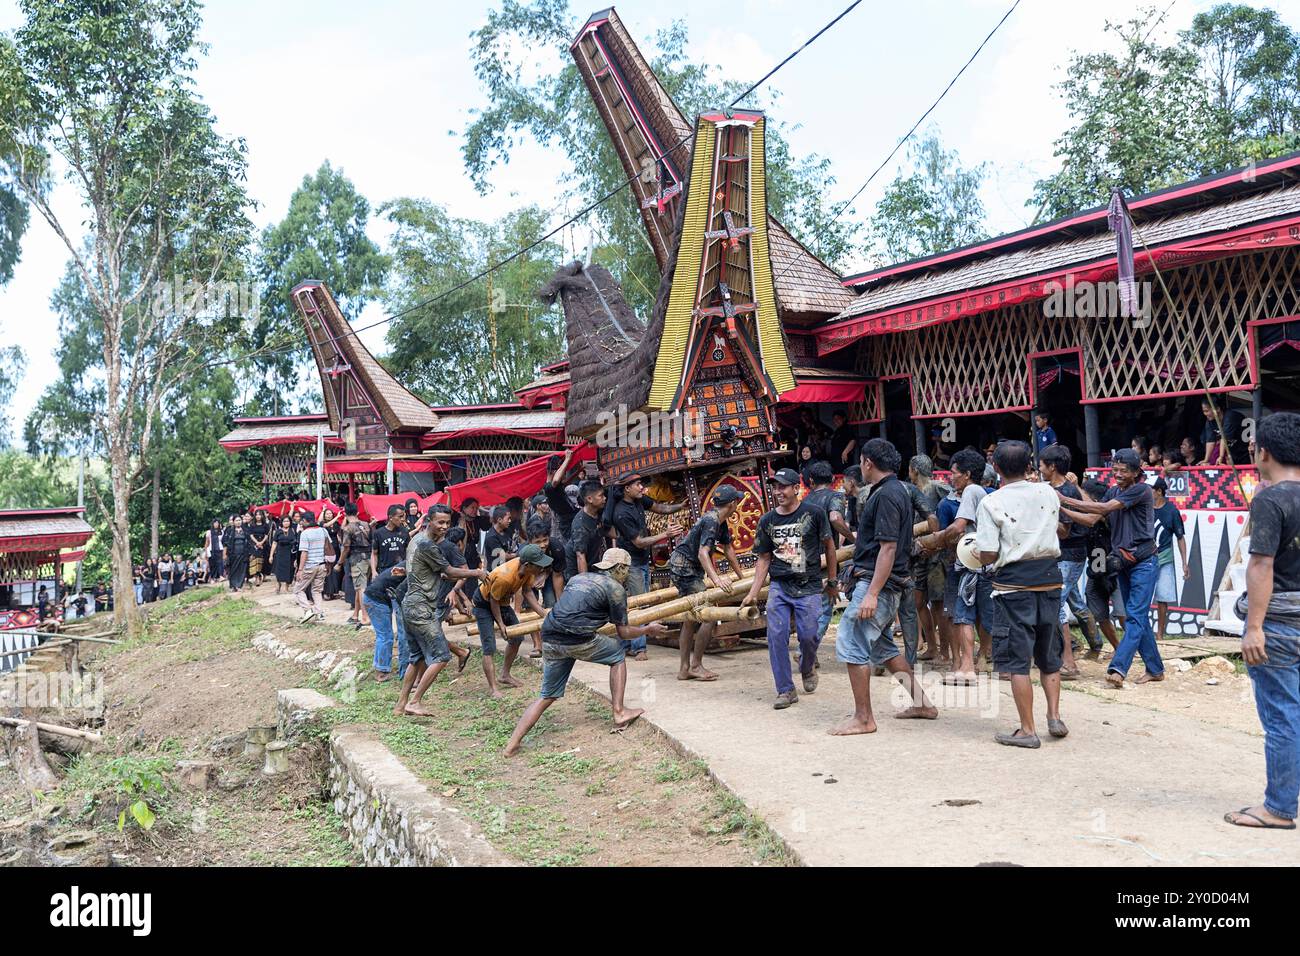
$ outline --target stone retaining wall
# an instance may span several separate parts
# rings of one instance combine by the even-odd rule
[[[474,830],[461,814],[431,793],[372,732],[356,726],[340,726],[331,733],[329,780],[331,797],[354,845],[359,849],[367,865],[388,866],[469,866],[514,865]]]

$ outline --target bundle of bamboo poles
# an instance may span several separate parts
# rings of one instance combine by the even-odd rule
[[[754,578],[752,570],[738,581],[732,581],[727,588],[710,588],[695,594],[679,596],[675,588],[666,588],[629,598],[628,626],[637,626],[659,621],[667,623],[678,623],[686,621],[735,621],[756,619],[759,614],[757,606],[737,607],[753,583]],[[506,628],[506,637],[527,636],[541,629],[541,620],[532,615],[532,619]],[[846,546],[836,551],[837,562],[848,560],[852,556],[853,546]],[[600,634],[614,634],[616,628],[611,624],[600,629]],[[764,587],[759,593],[758,601],[766,600],[768,588]]]
[[[663,588],[655,589],[639,595],[629,596],[627,604],[629,610],[647,606],[678,596],[678,592],[675,586],[670,585]],[[518,624],[539,623],[541,619],[535,612],[527,612],[518,615]],[[476,636],[479,632],[478,624],[470,619],[464,618],[471,621],[467,631],[470,636]],[[450,623],[463,623],[453,619]]]

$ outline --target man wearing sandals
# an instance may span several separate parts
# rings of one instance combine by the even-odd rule
[[[874,733],[877,728],[871,708],[870,685],[872,667],[885,667],[908,691],[914,704],[894,716],[903,719],[935,719],[938,711],[925,696],[908,663],[893,640],[892,625],[901,600],[911,600],[909,571],[914,518],[912,497],[896,475],[902,459],[892,442],[876,437],[862,446],[861,467],[868,492],[859,502],[853,559],[852,595],[836,634],[836,657],[847,665],[855,710],[848,720],[828,732],[838,736]]]
[[[1062,580],[1058,566],[1060,525],[1058,493],[1048,482],[1027,481],[1027,473],[1033,466],[1033,455],[1027,443],[1011,440],[997,444],[992,463],[1001,479],[1000,487],[980,501],[974,544],[981,563],[992,572],[993,599],[998,602],[1006,633],[993,636],[994,669],[1009,676],[1020,725],[1014,732],[995,734],[997,743],[1036,750],[1040,745],[1033,716],[1033,686],[1029,675],[1031,662],[1037,665],[1047,706],[1048,729],[1053,737],[1063,738],[1069,733],[1059,713],[1060,682],[1063,642],[1059,621]]]
[[[625,549],[610,548],[595,566],[596,572],[574,575],[542,623],[544,670],[539,698],[531,703],[520,718],[504,752],[508,758],[517,754],[524,737],[551,705],[563,695],[575,661],[586,661],[608,666],[611,705],[616,729],[626,728],[643,714],[643,710],[623,706],[627,675],[625,642],[648,635],[660,635],[668,631],[664,624],[655,622],[639,626],[628,626],[626,582],[632,572],[632,558]],[[599,629],[612,622],[616,631],[612,637],[599,634]]]
[[[1225,821],[1241,827],[1295,830],[1300,782],[1300,415],[1278,412],[1260,420],[1255,434],[1256,466],[1267,487],[1257,491],[1250,504],[1250,536],[1242,652],[1254,689],[1258,716],[1265,732],[1266,787],[1263,804],[1226,813]]]

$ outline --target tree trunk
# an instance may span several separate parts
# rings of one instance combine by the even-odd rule
[[[156,462],[153,469],[151,507],[151,526],[150,555],[151,559],[157,560],[159,553],[160,489],[160,465]]]
[[[139,618],[135,602],[130,532],[129,507],[131,475],[126,443],[130,437],[119,433],[108,436],[113,513],[110,517],[111,547],[115,601],[114,606],[114,621],[117,626],[133,636],[137,633]]]

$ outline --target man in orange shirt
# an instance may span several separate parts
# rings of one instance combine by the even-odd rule
[[[510,674],[511,667],[518,653],[523,636],[508,638],[506,628],[519,622],[513,607],[513,597],[521,592],[526,605],[540,616],[547,614],[533,591],[549,572],[553,559],[535,544],[529,543],[520,549],[519,556],[500,565],[481,581],[473,596],[473,614],[478,626],[483,659],[483,671],[488,683],[490,697],[500,697],[493,658],[496,650],[495,629],[499,628],[507,643],[500,683],[509,687],[522,686]]]

